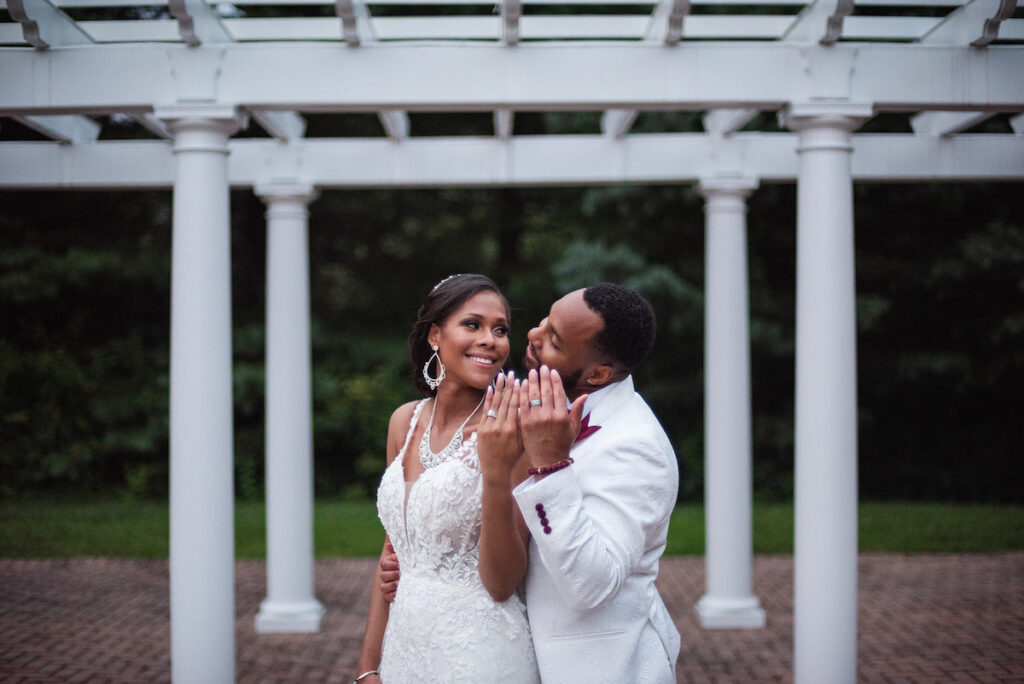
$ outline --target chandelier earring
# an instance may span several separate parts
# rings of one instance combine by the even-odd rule
[[[437,345],[432,345],[433,353],[428,359],[424,365],[422,371],[423,376],[427,384],[431,390],[436,390],[445,377],[445,366],[441,361],[437,352],[439,348]],[[430,364],[436,359],[437,361],[438,373],[436,377],[430,377]]]

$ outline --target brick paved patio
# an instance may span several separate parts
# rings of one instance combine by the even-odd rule
[[[866,682],[1024,682],[1024,554],[917,556],[869,555],[860,558],[859,591],[859,679]],[[168,565],[163,561],[89,559],[66,561],[0,561],[0,682],[164,682],[169,680]],[[315,635],[255,635],[252,621],[265,592],[265,565],[257,560],[237,563],[237,677],[240,682],[350,682],[365,616],[365,594],[372,569],[372,560],[323,560],[316,563],[316,593],[328,609],[322,633]],[[768,613],[767,629],[707,631],[698,627],[692,608],[703,591],[704,567],[702,558],[677,557],[665,559],[659,585],[684,637],[678,670],[680,682],[764,682],[792,680],[792,559],[788,557],[756,557],[754,586]]]

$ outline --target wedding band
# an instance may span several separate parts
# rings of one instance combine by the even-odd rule
[[[537,398],[535,399],[531,399],[528,404],[532,407],[542,406],[542,402],[541,399]]]
[[[498,418],[498,413],[493,409],[491,409],[487,411],[486,416],[490,418]]]

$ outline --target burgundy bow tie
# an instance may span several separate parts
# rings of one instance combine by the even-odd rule
[[[589,423],[589,414],[588,414],[582,418],[580,430],[574,442],[574,444],[579,442],[599,430],[602,426],[596,425],[591,426]]]

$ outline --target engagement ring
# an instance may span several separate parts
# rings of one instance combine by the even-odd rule
[[[491,409],[486,412],[487,417],[492,418],[498,418],[498,413],[493,409]]]

